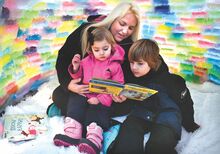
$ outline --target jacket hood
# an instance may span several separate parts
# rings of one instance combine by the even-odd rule
[[[124,50],[120,45],[116,44],[115,44],[113,48],[113,52],[110,58],[110,61],[120,61],[120,63],[122,63],[124,59],[125,51]]]

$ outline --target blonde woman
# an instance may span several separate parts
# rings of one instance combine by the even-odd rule
[[[87,32],[90,27],[105,27],[109,29],[113,36],[117,44],[119,44],[125,51],[125,58],[124,62],[122,66],[123,72],[129,67],[129,63],[127,59],[127,54],[129,49],[133,42],[133,41],[137,40],[139,34],[140,24],[140,19],[139,10],[137,6],[133,3],[124,2],[121,3],[112,10],[104,20],[98,22],[88,23],[84,23],[70,34],[67,39],[63,46],[59,51],[57,60],[56,65],[56,69],[58,78],[60,85],[54,90],[52,98],[54,102],[48,107],[47,112],[48,116],[53,116],[53,110],[58,108],[61,109],[61,114],[66,116],[66,111],[69,94],[73,92],[74,93],[83,94],[88,93],[88,85],[85,85],[80,82],[80,79],[72,79],[68,71],[68,67],[71,62],[72,58],[75,54],[80,54],[82,58],[86,56],[87,36]],[[103,18],[101,15],[96,18]]]

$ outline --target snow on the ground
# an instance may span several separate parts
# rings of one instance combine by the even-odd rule
[[[189,133],[182,129],[182,137],[178,144],[176,148],[179,154],[219,154],[220,150],[220,118],[219,114],[220,110],[220,86],[214,84],[209,82],[200,85],[188,83],[187,84],[191,92],[192,97],[194,101],[195,117],[197,123],[201,125],[201,128],[193,133]],[[63,132],[63,117],[54,117],[49,119],[49,123],[50,129],[49,133],[38,137],[34,140],[19,144],[16,144],[8,142],[7,139],[0,139],[0,145],[1,153],[14,154],[38,154],[42,153],[51,154],[75,154],[79,153],[76,147],[73,146],[68,148],[60,147],[56,147],[53,143],[53,138],[55,134]],[[39,88],[39,92],[33,96],[28,98],[15,106],[10,106],[6,108],[5,114],[41,113],[45,113],[48,105],[52,103],[51,96],[53,89],[55,89],[58,84],[56,78],[52,78],[50,81],[44,84]]]

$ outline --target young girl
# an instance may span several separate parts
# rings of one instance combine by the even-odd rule
[[[134,74],[131,76],[126,76],[126,72],[125,75],[126,81],[137,84],[157,90],[159,92],[143,101],[126,100],[126,103],[133,103],[135,107],[133,109],[121,126],[119,133],[108,152],[108,153],[112,154],[121,153],[137,153],[141,154],[145,153],[150,154],[162,154],[167,153],[172,154],[176,154],[175,147],[177,143],[181,136],[181,112],[177,104],[173,101],[169,95],[169,86],[164,86],[163,81],[169,82],[170,85],[172,85],[172,81],[168,72],[162,71],[160,67],[161,63],[161,58],[159,54],[159,48],[155,42],[151,40],[147,39],[141,39],[133,43],[129,51],[128,56],[130,63],[130,71]],[[149,139],[145,146],[145,151],[143,147],[144,134],[151,131]]]
[[[99,152],[102,147],[102,142],[103,138],[102,136],[103,130],[107,130],[109,126],[110,110],[112,99],[110,95],[106,94],[87,93],[83,96],[76,93],[71,93],[68,103],[67,114],[64,124],[64,130],[65,134],[58,134],[54,137],[54,141],[55,145],[62,146],[78,145],[79,151],[91,154],[95,154]],[[111,79],[119,82],[124,84],[124,77],[121,65],[124,55],[124,50],[120,46],[116,44],[112,35],[110,31],[103,27],[96,27],[98,28],[91,27],[88,31],[88,44],[86,50],[88,54],[81,62],[79,53],[73,56],[72,62],[68,70],[73,79],[81,78],[83,84],[88,84],[93,77],[105,79]],[[86,139],[82,139],[83,128],[87,126],[87,130]]]

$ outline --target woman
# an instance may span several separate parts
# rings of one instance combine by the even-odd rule
[[[137,40],[139,34],[140,20],[139,9],[135,4],[131,3],[121,3],[115,7],[109,15],[103,20],[97,23],[85,23],[83,24],[73,32],[70,35],[63,46],[59,51],[56,66],[57,73],[60,86],[55,89],[53,93],[52,100],[53,98],[54,104],[49,105],[47,112],[50,117],[51,115],[51,111],[56,105],[61,111],[62,115],[66,115],[66,109],[69,96],[70,93],[73,92],[80,94],[88,93],[88,85],[80,84],[80,79],[72,79],[68,72],[68,67],[71,62],[73,55],[77,54],[81,54],[81,57],[85,56],[85,48],[87,44],[87,33],[88,29],[92,26],[99,27],[103,26],[109,29],[113,36],[117,44],[119,44],[125,51],[125,60],[122,66],[123,72],[129,67],[127,57],[127,53],[133,41]],[[124,111],[124,107],[123,108]]]

